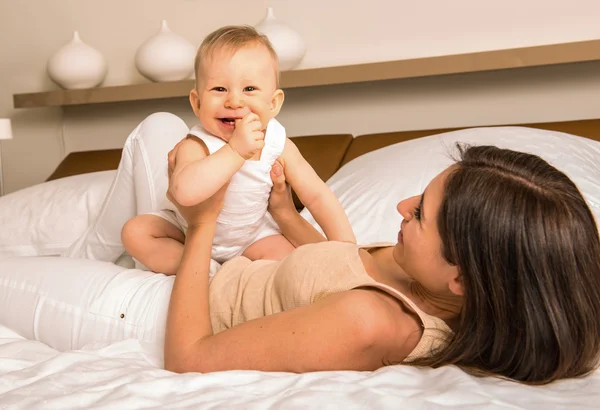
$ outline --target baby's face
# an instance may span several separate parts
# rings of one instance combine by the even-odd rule
[[[208,132],[226,141],[230,139],[234,129],[236,119],[244,117],[247,113],[252,112],[259,116],[264,130],[268,123],[278,112],[275,108],[274,94],[277,90],[276,67],[272,57],[267,49],[261,45],[250,45],[242,48],[232,54],[230,50],[224,49],[214,51],[210,57],[204,63],[204,70],[199,74],[203,76],[198,83],[199,106],[195,111],[203,126]]]

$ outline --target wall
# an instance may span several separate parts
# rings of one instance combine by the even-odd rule
[[[475,0],[422,0],[418,2],[403,0],[330,0],[326,2],[318,0],[224,0],[219,2],[203,0],[107,0],[103,1],[71,0],[44,2],[37,0],[1,0],[0,5],[0,52],[4,59],[0,66],[0,117],[12,117],[15,139],[1,143],[5,190],[9,192],[44,180],[67,152],[79,150],[118,147],[133,127],[147,114],[162,109],[182,115],[191,124],[193,120],[184,99],[60,108],[12,110],[12,94],[55,89],[45,72],[46,61],[58,47],[70,40],[73,30],[78,30],[83,40],[100,50],[108,58],[109,70],[105,85],[137,83],[147,81],[134,70],[133,57],[138,46],[157,31],[162,18],[167,19],[171,28],[197,45],[208,32],[224,24],[255,24],[262,19],[265,7],[273,5],[277,17],[297,29],[306,41],[308,52],[300,68],[378,61],[600,38],[600,2],[589,0],[551,3],[545,0],[491,2]],[[335,132],[362,133],[440,127],[597,118],[600,104],[600,62],[575,65],[349,85],[289,91],[280,119],[292,135]]]

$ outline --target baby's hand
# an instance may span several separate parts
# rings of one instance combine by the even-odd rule
[[[262,130],[262,125],[258,116],[254,113],[250,112],[241,119],[237,119],[235,122],[235,129],[231,138],[228,142],[232,149],[236,152],[245,160],[249,160],[259,151],[264,147],[264,133]]]

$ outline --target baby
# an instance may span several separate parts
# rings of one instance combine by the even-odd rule
[[[195,64],[196,84],[189,97],[192,108],[201,125],[192,128],[187,138],[178,145],[171,183],[173,196],[181,205],[193,205],[210,197],[229,181],[222,210],[218,218],[212,250],[211,275],[220,264],[240,254],[252,260],[263,259],[281,260],[295,248],[281,233],[267,211],[268,201],[272,183],[269,171],[276,160],[282,164],[288,182],[321,227],[329,240],[356,242],[355,237],[341,204],[304,158],[291,140],[287,138],[283,126],[274,119],[279,112],[284,100],[284,93],[279,87],[278,58],[267,37],[248,26],[226,26],[208,35],[198,49]],[[122,229],[122,240],[125,248],[132,257],[153,271],[174,275],[180,262],[187,225],[182,216],[173,207],[153,214],[138,215],[127,222]]]

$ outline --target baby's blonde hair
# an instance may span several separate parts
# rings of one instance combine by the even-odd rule
[[[275,68],[276,82],[276,86],[279,87],[279,70],[278,57],[269,39],[265,35],[258,32],[254,27],[246,25],[235,26],[231,25],[222,27],[207,35],[198,49],[195,59],[194,69],[196,80],[196,86],[198,86],[199,78],[202,78],[203,63],[216,50],[227,48],[233,53],[248,45],[262,45],[267,49],[273,59]]]

